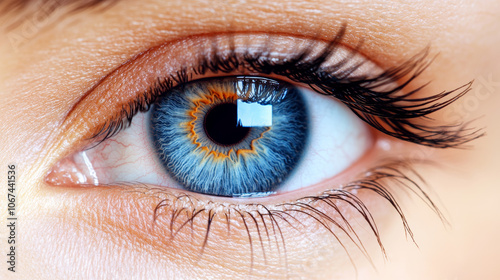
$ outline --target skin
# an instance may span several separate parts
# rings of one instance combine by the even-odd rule
[[[33,19],[25,15],[18,28],[1,30],[0,57],[0,158],[2,174],[6,174],[8,163],[17,163],[17,256],[16,273],[8,272],[4,263],[0,274],[2,279],[79,279],[168,278],[185,279],[236,278],[353,279],[356,275],[360,279],[497,279],[500,275],[500,268],[496,265],[500,250],[499,189],[497,181],[500,129],[496,122],[500,117],[499,105],[500,67],[498,62],[500,39],[500,6],[498,1],[352,1],[254,1],[247,3],[236,1],[123,1],[103,11],[89,10],[67,17],[57,14],[35,24],[35,32],[23,34],[23,23]],[[194,238],[187,229],[172,241],[166,240],[168,218],[161,217],[156,231],[148,231],[151,211],[158,201],[157,197],[124,191],[120,188],[76,188],[49,186],[44,179],[50,168],[65,156],[81,148],[85,126],[65,124],[65,116],[102,78],[143,51],[167,42],[199,34],[214,34],[227,31],[276,33],[323,39],[331,38],[343,23],[348,23],[348,30],[343,42],[346,47],[355,48],[363,37],[362,54],[383,69],[397,65],[430,45],[430,57],[438,55],[428,69],[414,82],[416,86],[432,81],[420,94],[426,96],[453,89],[475,79],[473,89],[463,98],[435,116],[438,121],[478,119],[473,126],[485,128],[486,136],[472,142],[469,149],[435,150],[393,140],[392,150],[384,152],[438,161],[441,166],[419,165],[416,169],[426,181],[432,196],[449,222],[448,227],[421,201],[402,196],[401,202],[419,247],[404,235],[400,219],[381,201],[367,194],[360,194],[375,216],[389,260],[386,260],[365,226],[356,226],[371,258],[372,263],[351,245],[347,245],[357,269],[357,273],[343,250],[327,231],[314,223],[299,234],[290,227],[283,227],[287,243],[288,273],[276,254],[269,253],[266,265],[256,244],[254,265],[250,277],[248,237],[241,223],[232,225],[234,234],[226,238],[225,225],[214,226],[209,245],[200,260],[199,250],[204,234],[204,222],[195,222]],[[378,156],[358,162],[344,174],[318,185],[291,194],[259,201],[270,205],[317,193],[334,184],[347,183],[356,174],[373,166]],[[13,43],[11,34],[21,34],[22,43]],[[1,18],[9,23],[19,15],[11,14]],[[8,244],[2,240],[0,252],[8,252]],[[1,226],[1,236],[8,236],[7,227]],[[0,219],[6,222],[7,214],[4,206]],[[3,186],[1,195],[4,202],[8,191]]]

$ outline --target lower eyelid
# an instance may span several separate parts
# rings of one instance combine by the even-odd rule
[[[360,180],[343,186],[342,192],[331,190],[319,195],[310,195],[304,198],[292,199],[288,202],[259,204],[263,200],[255,199],[250,203],[239,205],[217,202],[202,195],[186,195],[181,191],[159,189],[147,186],[117,186],[95,187],[88,189],[79,188],[65,191],[65,201],[79,200],[78,204],[70,203],[65,215],[69,215],[71,220],[86,224],[108,234],[121,243],[125,240],[132,242],[125,246],[132,250],[148,250],[152,254],[158,254],[171,260],[184,260],[182,265],[195,266],[200,262],[210,262],[225,258],[219,252],[230,252],[246,265],[243,269],[247,273],[253,264],[255,268],[263,264],[265,258],[268,262],[277,253],[283,268],[285,258],[295,259],[297,250],[284,251],[287,242],[294,245],[297,237],[313,240],[328,240],[337,244],[330,248],[328,252],[339,258],[344,258],[353,251],[363,251],[361,246],[366,243],[377,242],[379,232],[370,232],[364,219],[353,206],[336,199],[331,199],[339,209],[339,213],[325,203],[310,209],[311,201],[325,198],[327,194],[345,198],[353,195],[353,202],[360,200],[367,211],[377,210],[377,217],[398,214],[403,215],[400,209],[395,212],[391,206],[380,207],[382,198],[367,190],[354,190],[366,181],[369,187],[377,181],[367,180],[366,176],[374,178],[381,174],[394,175],[409,174],[407,162],[395,161],[362,176]],[[408,184],[412,190],[419,191],[417,186],[412,186],[411,180],[418,182],[415,174],[409,177],[399,177],[394,180],[389,178],[378,182],[383,182],[383,188],[389,188],[393,194],[404,184]],[[269,211],[273,211],[273,218],[268,215]],[[304,252],[311,252],[311,247],[308,247]],[[348,218],[348,225],[341,215]],[[330,183],[331,188],[335,189],[334,184]],[[325,213],[324,217],[317,213]],[[369,220],[371,224],[377,221]],[[207,229],[210,225],[207,239]]]

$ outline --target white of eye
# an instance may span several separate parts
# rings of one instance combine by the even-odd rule
[[[317,184],[336,176],[349,167],[364,155],[373,144],[373,139],[367,125],[348,108],[344,105],[331,97],[319,94],[308,89],[300,88],[309,111],[310,125],[309,139],[301,160],[294,171],[285,182],[278,192],[292,191]]]

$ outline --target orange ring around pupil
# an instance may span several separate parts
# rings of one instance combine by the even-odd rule
[[[254,143],[263,137],[265,133],[271,129],[269,127],[261,133],[257,138],[251,140],[249,149],[230,149],[225,152],[221,152],[200,143],[199,139],[200,137],[196,131],[196,125],[203,125],[203,121],[198,121],[204,118],[207,112],[212,108],[220,104],[229,103],[236,104],[237,99],[241,99],[236,92],[221,87],[211,86],[208,93],[198,94],[196,99],[191,100],[192,104],[191,108],[186,113],[191,119],[189,122],[181,124],[186,129],[188,138],[192,140],[190,141],[197,147],[196,150],[204,154],[203,159],[238,161],[239,156],[244,156],[248,154],[257,154]]]

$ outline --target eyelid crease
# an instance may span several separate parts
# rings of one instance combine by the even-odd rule
[[[360,178],[345,185],[334,186],[316,195],[310,195],[275,205],[242,201],[242,205],[201,199],[207,197],[159,187],[125,184],[121,186],[106,185],[82,187],[81,196],[96,197],[96,201],[106,202],[106,193],[113,193],[115,201],[108,202],[106,210],[88,215],[96,204],[81,203],[84,214],[74,214],[92,226],[123,235],[134,235],[130,240],[141,240],[146,246],[155,246],[158,254],[170,254],[168,244],[189,241],[189,234],[202,237],[191,239],[192,243],[184,244],[187,248],[199,246],[200,258],[225,235],[217,235],[217,228],[227,228],[228,235],[248,237],[250,272],[255,267],[254,262],[259,262],[258,256],[263,256],[264,262],[271,252],[287,258],[286,239],[282,229],[290,228],[306,235],[317,227],[327,231],[339,244],[355,267],[347,242],[353,245],[369,260],[369,250],[364,246],[371,239],[365,239],[362,232],[355,229],[357,220],[345,214],[352,212],[359,216],[383,254],[387,258],[382,235],[372,214],[371,201],[362,198],[367,193],[376,199],[382,199],[400,219],[404,232],[416,244],[413,234],[397,195],[406,191],[422,200],[446,224],[446,219],[421,185],[422,180],[414,169],[415,159],[389,161],[367,170]],[[344,103],[362,119],[378,130],[402,140],[439,148],[457,147],[483,135],[480,131],[469,128],[469,123],[440,125],[428,122],[428,115],[442,109],[467,93],[472,83],[425,98],[417,97],[424,87],[408,91],[408,86],[432,62],[427,60],[428,48],[398,66],[365,76],[351,75],[371,62],[346,59],[350,55],[355,56],[358,47],[344,52],[345,58],[352,66],[338,75],[330,75],[336,70],[327,67],[329,57],[343,48],[341,32],[329,42],[316,42],[312,39],[303,41],[310,45],[297,43],[297,52],[290,57],[274,56],[272,47],[264,45],[255,52],[261,54],[247,57],[245,71],[252,74],[275,75],[270,69],[284,69],[282,73],[297,69],[285,78],[308,85],[317,92],[332,96]],[[220,43],[226,37],[229,45],[239,34],[201,38],[211,49],[180,57],[176,63],[162,66],[160,62],[167,61],[167,50],[147,57],[156,50],[146,50],[119,66],[100,81],[71,109],[63,123],[64,133],[73,130],[82,143],[78,148],[94,147],[127,127],[136,113],[148,110],[157,99],[169,89],[203,75],[224,75],[234,73],[233,66],[213,71],[231,60],[231,49],[251,49],[252,44],[229,47],[229,51]],[[195,42],[189,43],[194,36],[156,46],[168,50],[170,45],[184,40],[196,51]],[[198,62],[197,57],[205,58],[204,69],[188,69]],[[182,55],[182,43],[178,43],[170,56]],[[142,81],[147,87],[133,86],[135,80],[141,80],[135,74],[145,77]],[[139,63],[157,65],[152,67],[143,67]],[[106,222],[96,224],[96,216]],[[184,68],[183,61],[194,60]],[[123,191],[114,195],[116,188]],[[127,210],[129,204],[136,206]],[[260,201],[251,197],[249,201]],[[241,64],[241,58],[234,60]],[[238,225],[243,231],[237,230]]]
[[[196,34],[184,37],[167,42],[143,51],[137,54],[120,65],[111,70],[108,74],[104,76],[93,86],[83,94],[81,98],[77,101],[67,113],[63,121],[64,122],[70,117],[73,112],[79,105],[79,103],[83,101],[91,95],[96,88],[99,88],[99,86],[119,71],[121,67],[125,66],[134,62],[134,60],[139,59],[144,56],[149,52],[153,52],[165,46],[180,43],[187,40],[205,39],[209,37],[225,36],[229,36],[230,39],[233,36],[243,35],[270,36],[280,36],[293,38],[301,40],[315,40],[308,37],[298,35],[278,32],[269,33],[255,32],[248,32],[244,33],[232,32],[226,33],[220,32],[216,34]],[[342,45],[342,47],[348,48],[350,47]],[[155,82],[159,82],[157,81],[161,78],[159,77]],[[327,42],[322,40],[319,42]],[[213,43],[211,47],[214,47]]]

